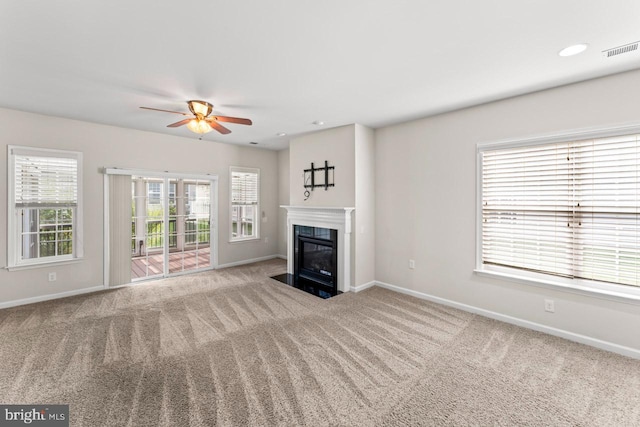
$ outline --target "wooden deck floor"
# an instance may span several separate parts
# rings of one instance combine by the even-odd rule
[[[196,251],[194,250],[190,251],[171,253],[169,255],[169,274],[174,273],[191,270],[205,268],[210,266],[210,248],[203,248]],[[163,254],[160,253],[141,257],[133,257],[131,267],[131,280],[163,274]]]

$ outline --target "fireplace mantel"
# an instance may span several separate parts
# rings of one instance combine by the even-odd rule
[[[338,231],[338,290],[344,292],[349,291],[351,286],[351,225],[352,221],[351,217],[354,207],[321,207],[299,206],[284,206],[279,206],[287,210],[287,270],[289,274],[294,274],[294,264],[293,226],[296,225],[334,229]]]

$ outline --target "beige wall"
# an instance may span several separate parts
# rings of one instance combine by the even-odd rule
[[[0,270],[0,303],[99,286],[103,284],[103,176],[99,170],[105,166],[176,172],[217,174],[219,178],[219,265],[276,254],[278,246],[278,153],[272,151],[140,131],[33,114],[4,109],[0,109],[0,173],[5,184],[0,185],[0,224],[4,225],[0,237],[0,265],[6,266],[7,256],[6,226],[7,204],[7,144],[81,151],[83,155],[84,238],[85,258],[80,263],[17,271]],[[261,171],[261,207],[269,220],[261,226],[261,241],[229,243],[229,166],[258,167]],[[48,272],[57,272],[57,282],[48,282]],[[264,243],[264,237],[269,237],[269,244]]]
[[[353,231],[355,238],[355,256],[354,260],[355,280],[355,286],[363,285],[375,280],[375,160],[375,147],[374,130],[358,124],[355,127],[355,208],[355,226]]]
[[[290,204],[296,206],[351,207],[355,207],[355,148],[354,144],[355,130],[355,125],[349,125],[325,130],[295,138],[290,141]],[[322,188],[316,188],[306,202],[304,198],[304,170],[310,168],[310,163],[314,162],[315,167],[323,167],[325,159],[329,162],[329,166],[335,166],[335,187],[331,187],[326,191]]]
[[[475,264],[476,172],[476,143],[523,137],[582,128],[607,127],[630,122],[639,123],[638,104],[640,97],[640,70],[532,94],[433,117],[378,129],[376,133],[376,280],[518,318],[640,350],[640,337],[636,325],[640,325],[640,305],[620,302],[477,276],[473,272]],[[546,313],[543,309],[543,298],[554,298],[556,313]],[[408,259],[416,259],[416,270],[408,270]]]
[[[290,154],[289,149],[278,151],[278,164],[279,206],[288,205],[290,204],[290,193],[289,156]],[[286,258],[287,254],[287,213],[286,209],[280,208],[278,210],[278,254]]]

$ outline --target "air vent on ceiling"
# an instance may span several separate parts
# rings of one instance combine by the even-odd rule
[[[606,57],[610,57],[638,50],[638,46],[640,42],[639,40],[639,42],[635,42],[603,51],[603,55]]]

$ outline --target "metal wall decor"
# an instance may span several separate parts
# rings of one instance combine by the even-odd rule
[[[312,192],[315,188],[324,187],[325,191],[330,187],[334,187],[334,166],[329,166],[327,161],[325,159],[324,167],[315,168],[314,163],[311,163],[311,169],[304,169],[304,183],[305,193],[304,191],[305,201],[310,197],[310,189]]]

